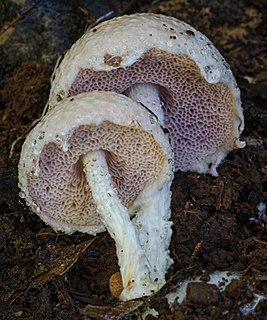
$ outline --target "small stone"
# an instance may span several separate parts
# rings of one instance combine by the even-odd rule
[[[210,274],[206,271],[204,271],[201,276],[200,279],[201,281],[206,282],[210,281]]]
[[[218,287],[214,284],[210,284],[199,282],[192,282],[188,284],[186,292],[186,299],[188,302],[205,305],[213,305],[218,303],[220,299],[220,292]]]
[[[232,280],[229,285],[225,288],[225,296],[229,298],[235,298],[241,295],[239,294],[244,291],[244,282],[241,281],[237,279],[232,279]]]

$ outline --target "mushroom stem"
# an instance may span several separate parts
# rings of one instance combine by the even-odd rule
[[[84,170],[92,196],[96,205],[97,211],[101,218],[111,237],[115,240],[118,260],[122,277],[123,286],[123,290],[120,296],[120,300],[128,300],[148,295],[157,289],[150,279],[149,269],[149,263],[140,244],[139,238],[135,226],[130,219],[129,211],[121,202],[118,196],[117,192],[112,183],[105,157],[104,151],[91,151],[84,156],[83,160]]]
[[[164,122],[164,120],[163,103],[160,98],[160,94],[158,86],[156,84],[146,83],[138,83],[133,85],[124,92],[124,94],[133,100],[140,103],[148,109],[157,117],[160,124],[162,125]]]
[[[169,267],[173,262],[169,255],[169,247],[171,239],[172,231],[171,227],[172,223],[169,219],[171,215],[170,205],[171,199],[171,194],[170,189],[172,180],[172,176],[170,173],[170,178],[162,187],[161,193],[155,189],[150,191],[150,194],[143,198],[138,199],[135,205],[140,205],[140,210],[133,220],[133,221],[138,229],[138,233],[141,245],[149,262],[151,270],[150,271],[150,276],[153,282],[157,284],[159,290],[165,283],[165,276]]]

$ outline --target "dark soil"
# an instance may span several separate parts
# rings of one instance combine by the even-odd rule
[[[136,319],[147,307],[156,309],[161,319],[267,319],[267,215],[258,207],[267,203],[267,30],[266,26],[267,12],[265,1],[228,1],[188,0],[156,1],[154,5],[139,1],[99,1],[99,6],[89,1],[18,1],[14,2],[3,0],[0,5],[0,75],[0,118],[0,275],[0,319]],[[82,234],[68,236],[55,233],[34,214],[30,212],[19,198],[17,184],[17,166],[21,145],[33,122],[40,117],[49,93],[50,77],[57,57],[81,35],[85,28],[110,10],[117,14],[147,11],[172,15],[191,24],[209,37],[229,62],[241,89],[246,125],[242,138],[248,143],[245,148],[231,152],[219,169],[219,177],[177,172],[172,188],[173,194],[172,207],[173,235],[170,250],[174,263],[169,270],[167,285],[151,297],[121,304],[110,296],[108,285],[109,278],[118,268],[113,240],[105,232],[95,237]],[[185,301],[169,305],[164,295],[174,290],[178,282],[201,275],[202,282],[190,282]],[[223,292],[213,285],[206,282],[215,270],[240,273],[240,279],[230,281]],[[240,307],[252,301],[257,293],[264,296],[254,311],[246,316],[240,312]],[[146,319],[155,319],[151,314]]]

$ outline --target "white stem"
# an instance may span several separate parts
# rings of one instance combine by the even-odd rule
[[[156,115],[160,124],[163,125],[164,121],[164,113],[163,104],[160,99],[159,91],[157,85],[152,84],[148,83],[142,83],[138,84],[138,83],[133,85],[128,89],[124,92],[124,94],[133,100],[137,102],[141,103],[153,113]]]
[[[172,223],[169,219],[171,215],[170,205],[171,199],[171,195],[170,186],[172,181],[172,177],[170,174],[170,179],[167,179],[162,187],[153,189],[142,198],[142,197],[136,201],[135,206],[139,206],[140,210],[136,215],[133,221],[138,229],[139,238],[142,246],[149,261],[151,270],[150,271],[150,276],[152,281],[157,284],[159,290],[165,283],[165,276],[169,267],[173,262],[169,255],[169,247],[171,239],[172,231],[171,227]]]
[[[128,210],[121,202],[113,185],[106,161],[104,151],[91,151],[83,157],[84,170],[98,213],[101,217],[104,224],[111,236],[115,240],[117,255],[123,282],[123,291],[119,298],[122,300],[128,300],[148,295],[155,291],[155,286],[150,280],[150,273],[149,263],[140,244],[139,238],[135,227],[130,218]]]

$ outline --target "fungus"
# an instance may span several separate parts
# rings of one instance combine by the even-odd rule
[[[49,102],[51,108],[62,98],[93,90],[111,91],[125,94],[136,100],[141,102],[155,114],[169,133],[174,153],[175,165],[176,170],[202,172],[208,172],[217,176],[216,168],[225,157],[230,150],[237,148],[242,148],[245,143],[238,140],[244,126],[239,90],[228,64],[211,42],[202,34],[189,25],[172,17],[145,13],[119,17],[99,24],[96,29],[87,31],[68,51],[54,74]],[[147,97],[152,97],[152,102]]]
[[[94,234],[107,230],[115,241],[117,255],[124,289],[120,295],[120,300],[127,300],[151,294],[159,289],[165,282],[165,274],[171,262],[168,249],[171,237],[170,206],[171,193],[170,188],[173,176],[172,165],[172,152],[166,135],[162,130],[155,117],[146,111],[143,107],[126,96],[108,92],[96,92],[84,93],[71,98],[66,98],[47,114],[28,135],[23,145],[19,165],[19,183],[21,194],[28,206],[56,231],[61,230],[69,234],[78,231]]]

